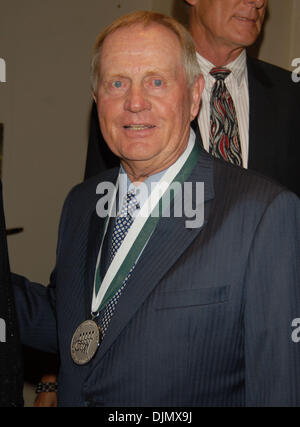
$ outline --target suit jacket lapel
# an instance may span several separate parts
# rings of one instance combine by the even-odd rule
[[[248,57],[247,59],[249,94],[249,107],[250,111],[249,118],[249,155],[248,166],[250,169],[263,170],[268,161],[268,157],[272,151],[272,147],[269,146],[268,142],[275,143],[272,138],[270,138],[269,132],[273,127],[272,121],[274,120],[271,114],[268,114],[268,111],[274,111],[274,103],[277,100],[272,97],[272,88],[273,86],[268,77],[264,72],[262,68],[256,60]]]
[[[93,292],[95,271],[96,267],[97,259],[104,231],[105,219],[98,216],[96,209],[96,204],[100,196],[96,196],[96,188],[97,184],[95,184],[95,199],[91,202],[93,209],[90,215],[90,221],[88,233],[88,241],[86,257],[85,278],[85,293],[86,297],[85,302],[86,319],[90,318],[91,314],[91,308]],[[107,172],[106,174],[99,177],[99,182],[103,182],[106,181],[110,182],[115,183],[117,178],[119,169],[114,169]]]
[[[105,337],[100,347],[98,357],[102,358],[122,330],[134,315],[161,279],[189,246],[197,236],[208,220],[210,203],[214,196],[213,183],[213,162],[211,156],[201,149],[201,153],[200,158],[189,179],[190,182],[204,182],[205,190],[204,198],[205,202],[204,209],[205,216],[203,225],[199,228],[193,228],[187,229],[185,223],[187,219],[185,216],[178,218],[161,218],[158,223],[156,228],[136,265],[119,301],[111,321]]]
[[[98,216],[95,210],[94,210],[91,216],[89,231],[88,243],[86,260],[85,277],[86,300],[85,304],[86,306],[85,315],[88,320],[91,316],[91,305],[93,293],[93,289],[95,272],[98,254],[103,235],[104,229],[105,219]]]

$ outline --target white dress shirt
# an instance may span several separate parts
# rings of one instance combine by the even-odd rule
[[[244,168],[247,168],[248,164],[249,140],[249,101],[248,76],[246,62],[246,52],[244,49],[243,52],[232,62],[224,67],[230,69],[231,73],[225,80],[226,86],[230,93],[233,100],[236,111],[239,129],[240,138],[243,163]],[[198,120],[200,130],[203,142],[204,148],[209,151],[210,114],[210,99],[212,89],[216,81],[214,77],[210,75],[211,69],[215,67],[214,65],[197,53],[197,58],[203,75],[205,80],[205,87],[202,96],[202,100]]]

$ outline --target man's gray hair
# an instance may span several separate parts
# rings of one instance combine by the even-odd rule
[[[201,73],[200,67],[196,55],[196,49],[192,37],[187,29],[181,24],[173,18],[162,14],[150,11],[137,11],[126,15],[116,20],[102,31],[97,38],[91,64],[91,82],[93,91],[96,95],[97,91],[101,58],[101,49],[107,36],[122,28],[126,28],[135,25],[141,24],[146,27],[155,24],[161,25],[172,31],[177,37],[182,48],[183,62],[183,66],[185,70],[188,87],[192,87],[196,77]]]

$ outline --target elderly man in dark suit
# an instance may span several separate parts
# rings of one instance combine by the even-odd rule
[[[216,156],[232,162],[232,156],[220,148],[222,138],[231,137],[227,130],[232,129],[237,135],[240,154],[235,157],[235,161],[245,168],[252,169],[270,177],[300,195],[298,167],[296,163],[300,128],[299,122],[300,110],[300,85],[293,82],[290,73],[280,68],[252,58],[246,54],[246,48],[252,45],[260,34],[267,6],[267,0],[185,0],[190,7],[190,27],[197,49],[197,57],[205,79],[205,87],[198,122],[204,148]],[[91,119],[90,135],[85,176],[89,177],[108,167],[117,164],[118,160],[107,151],[97,121],[96,108],[94,104]],[[216,111],[214,100],[218,96],[215,89],[221,78],[225,85],[223,96],[231,97],[233,110],[225,107],[225,114],[220,119]],[[232,126],[228,124],[228,116],[234,117],[229,123],[236,123]],[[221,69],[221,73],[210,73],[217,68]],[[218,132],[214,131],[218,122]]]
[[[58,381],[59,406],[295,406],[300,405],[300,347],[296,338],[300,303],[299,274],[299,200],[295,195],[257,174],[211,156],[200,146],[199,137],[189,125],[197,115],[204,83],[190,34],[173,19],[153,12],[136,12],[114,22],[98,38],[92,64],[94,97],[98,107],[101,128],[108,146],[121,161],[121,167],[113,168],[74,188],[65,201],[60,225],[56,265],[47,289],[18,276],[13,276],[23,342],[47,351],[59,351],[61,363]]]

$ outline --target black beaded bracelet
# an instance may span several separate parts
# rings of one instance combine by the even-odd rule
[[[40,382],[37,384],[36,391],[37,394],[43,392],[57,392],[58,385],[57,382],[48,382],[42,383],[44,382]]]

